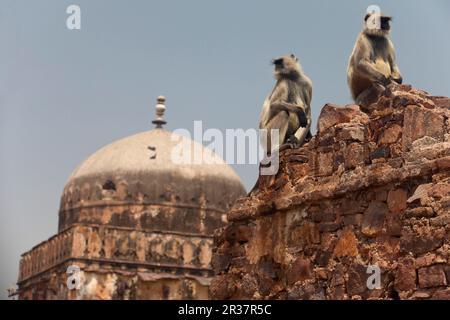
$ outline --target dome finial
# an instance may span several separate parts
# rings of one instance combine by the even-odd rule
[[[166,109],[165,104],[166,99],[165,98],[164,96],[158,96],[157,100],[157,104],[155,108],[156,110],[156,119],[151,122],[156,125],[156,128],[162,128],[163,125],[167,123],[164,119],[164,113]]]

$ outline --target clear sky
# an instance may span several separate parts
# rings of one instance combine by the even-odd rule
[[[102,146],[119,138],[151,129],[156,96],[163,94],[167,97],[167,127],[193,129],[193,120],[203,120],[203,128],[256,128],[262,103],[274,84],[270,59],[281,54],[294,53],[299,57],[305,72],[313,80],[313,127],[323,104],[329,102],[344,104],[352,102],[346,83],[347,62],[368,4],[378,4],[384,12],[394,16],[392,35],[404,81],[436,95],[450,96],[450,1],[274,1],[211,0],[197,1],[53,0],[0,0],[0,185],[0,298],[6,298],[6,287],[16,282],[20,254],[56,233],[59,201],[66,179],[79,163]],[[66,8],[71,4],[78,4],[83,12],[80,32],[66,29]],[[256,179],[257,166],[234,166],[247,188],[251,188]]]

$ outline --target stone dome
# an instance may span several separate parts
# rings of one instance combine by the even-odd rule
[[[64,230],[76,223],[100,225],[107,225],[152,231],[189,232],[196,234],[210,234],[225,221],[225,213],[238,197],[245,195],[245,190],[240,179],[231,167],[211,150],[185,137],[165,130],[159,125],[155,129],[130,136],[112,143],[100,149],[79,165],[69,178],[62,195],[59,216],[59,231]]]

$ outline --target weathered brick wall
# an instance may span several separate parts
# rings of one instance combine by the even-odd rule
[[[216,274],[210,288],[212,297],[218,299],[364,299],[374,298],[391,299],[450,299],[450,98],[433,97],[422,91],[406,86],[395,86],[388,89],[378,102],[363,112],[353,105],[342,107],[328,105],[324,107],[318,121],[318,133],[308,144],[297,150],[289,150],[281,154],[280,170],[275,177],[261,177],[258,192],[239,200],[228,214],[229,224],[216,233],[212,264]],[[378,266],[381,271],[379,289],[368,289],[368,266]]]
[[[22,283],[19,298],[23,300],[63,300],[70,299],[75,300],[86,299],[90,300],[131,299],[143,300],[176,299],[208,299],[208,286],[211,279],[198,276],[186,275],[181,277],[169,272],[165,273],[161,268],[155,272],[144,268],[134,268],[124,269],[116,264],[98,263],[73,259],[53,267],[49,272],[45,272],[28,279]],[[67,268],[75,264],[81,268],[79,275],[82,286],[77,290],[68,288],[67,283],[68,276],[66,272]]]
[[[212,275],[211,264],[212,238],[208,236],[145,232],[123,227],[73,225],[72,227],[37,246],[22,256],[20,267],[19,284],[20,299],[208,299],[208,286]],[[77,265],[81,271],[81,288],[77,290],[69,290],[66,284],[68,279],[67,268],[71,265]]]
[[[245,193],[237,184],[235,190],[229,185],[222,185],[210,177],[209,186],[218,185],[222,192],[217,192],[211,187],[205,193],[206,186],[198,186],[190,180],[184,184],[180,183],[178,188],[186,190],[184,195],[180,192],[163,190],[159,195],[151,194],[155,181],[160,181],[159,188],[166,187],[170,190],[170,185],[158,177],[152,177],[152,184],[139,177],[126,177],[132,181],[127,183],[120,179],[114,187],[118,190],[104,190],[99,181],[106,181],[113,185],[112,180],[88,177],[82,183],[78,181],[72,181],[65,187],[61,202],[61,207],[59,213],[59,232],[63,231],[74,224],[108,225],[118,227],[126,227],[138,230],[166,232],[176,232],[190,234],[204,234],[211,235],[215,229],[223,225],[224,215],[236,198]],[[164,179],[171,179],[171,174],[167,173]],[[221,196],[221,200],[214,199]]]

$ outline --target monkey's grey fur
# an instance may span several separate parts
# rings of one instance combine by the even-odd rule
[[[367,14],[364,19],[365,22],[363,31],[359,34],[349,61],[347,76],[350,89],[352,96],[356,103],[362,106],[366,106],[376,101],[387,85],[393,82],[402,84],[402,76],[396,63],[395,50],[392,42],[389,38],[390,26],[391,17],[376,13],[371,14]],[[369,24],[374,21],[373,19],[379,19],[379,26]]]
[[[271,60],[275,67],[274,75],[277,81],[275,86],[271,93],[264,102],[261,114],[259,128],[267,130],[267,152],[290,147],[299,147],[311,136],[310,132],[311,122],[311,111],[310,106],[312,95],[312,82],[303,72],[298,59],[295,55],[291,54]],[[270,132],[272,129],[279,129],[279,141],[272,146]]]

